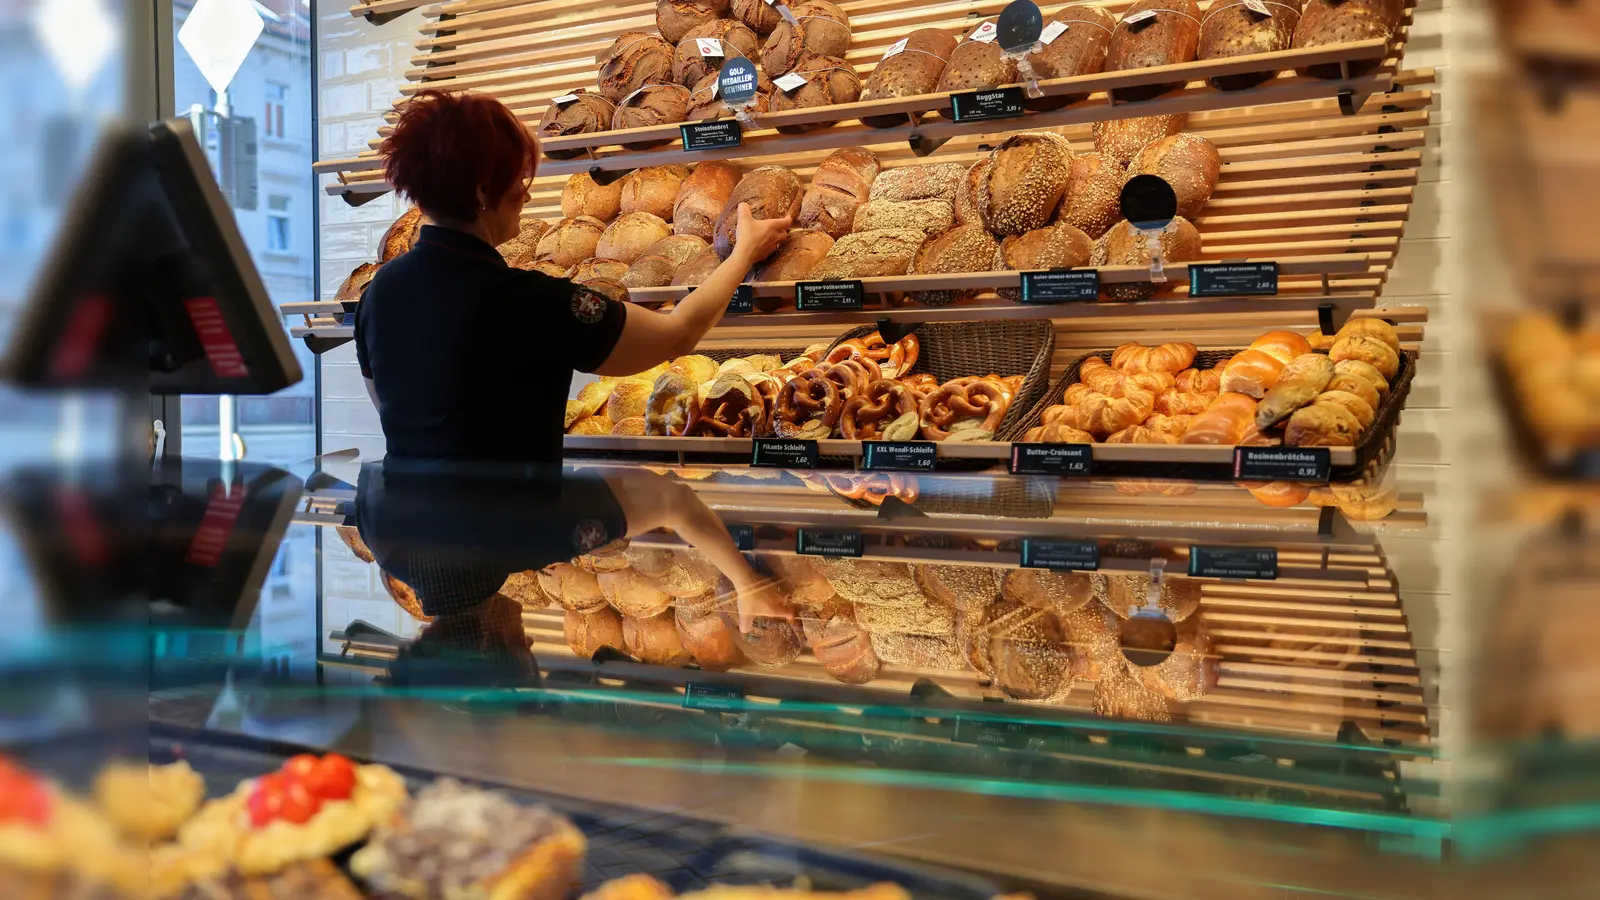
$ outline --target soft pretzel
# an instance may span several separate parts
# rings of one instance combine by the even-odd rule
[[[1008,396],[999,385],[980,379],[966,384],[949,383],[926,396],[922,402],[920,411],[925,438],[935,441],[944,441],[955,431],[967,429],[954,427],[961,424],[995,433],[1004,417],[1009,404]]]
[[[1099,438],[1104,438],[1130,427],[1141,424],[1153,412],[1155,396],[1148,391],[1129,384],[1122,384],[1107,392],[1097,392],[1087,395],[1079,405],[1079,426]]]
[[[882,339],[876,332],[868,336],[868,351],[870,356],[881,365],[885,378],[893,378],[910,370],[918,361],[920,354],[920,342],[916,334],[909,334],[891,345],[884,343]],[[876,355],[877,351],[874,340],[887,351],[882,358]]]
[[[751,437],[763,430],[766,424],[765,405],[754,385],[740,375],[725,375],[716,379],[707,389],[690,420],[689,433],[698,436],[721,437]]]
[[[1127,374],[1156,371],[1175,374],[1189,367],[1197,354],[1197,348],[1194,344],[1185,342],[1173,342],[1154,347],[1149,347],[1134,343],[1123,344],[1114,351],[1111,366]]]
[[[881,379],[881,371],[875,362],[863,356],[858,356],[835,363],[824,365],[820,369],[825,377],[839,386],[843,395],[847,398],[863,393],[873,383]]]
[[[885,429],[901,417],[908,415],[919,416],[921,395],[902,384],[888,379],[874,381],[864,392],[851,397],[846,401],[840,417],[841,436],[850,440],[875,440],[886,437]],[[915,437],[915,430],[920,424],[920,418],[916,418],[910,435],[889,435],[887,439],[904,440]]]
[[[940,385],[937,378],[930,373],[925,372],[902,376],[897,380],[921,394],[927,394],[937,389]]]
[[[828,353],[824,359],[825,363],[832,364],[842,362],[846,360],[865,357],[870,358],[866,342],[862,339],[849,339],[841,342]]]
[[[914,503],[920,495],[920,488],[915,476],[885,473],[865,474],[828,474],[823,477],[830,487],[841,497],[852,500],[863,500],[875,506],[881,506],[887,497],[893,496],[907,503]]]
[[[812,369],[790,379],[779,392],[773,425],[775,433],[782,437],[813,439],[825,438],[832,434],[843,408],[844,399],[837,384],[825,377],[821,369]]]
[[[646,435],[681,436],[687,434],[690,420],[698,411],[698,388],[694,381],[682,374],[670,372],[663,374],[656,379],[647,403],[645,419]]]

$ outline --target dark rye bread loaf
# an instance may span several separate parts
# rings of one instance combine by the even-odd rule
[[[991,270],[1001,247],[994,238],[979,224],[955,225],[929,236],[917,251],[910,273],[919,275],[982,272]],[[980,291],[974,290],[940,290],[911,292],[910,297],[914,302],[932,306],[946,305],[976,296]]]
[[[626,32],[616,39],[601,58],[598,79],[599,92],[614,104],[646,85],[672,82],[673,46],[658,36],[644,32]]]
[[[552,102],[542,117],[538,131],[540,138],[545,140],[572,135],[598,133],[609,129],[615,113],[615,105],[600,94],[578,89],[570,93],[577,95],[575,99],[564,104]],[[562,150],[543,149],[544,155],[553,159],[565,159],[579,156],[586,152],[581,148]]]
[[[696,121],[712,119],[731,114],[717,94],[718,72],[711,72],[695,84],[689,99],[686,121]],[[774,91],[772,83],[765,73],[757,68],[757,93],[750,103],[749,109],[755,113],[767,112],[770,107],[770,98]]]
[[[1058,222],[1046,227],[1030,231],[1022,235],[1006,237],[1001,243],[994,267],[998,270],[1026,271],[1075,268],[1089,265],[1095,244],[1085,232],[1065,222]],[[1003,298],[1014,301],[1020,300],[1020,290],[1012,288],[1002,288],[996,292]]]
[[[1213,0],[1202,21],[1198,54],[1198,60],[1214,60],[1286,50],[1292,47],[1296,28],[1301,17],[1302,0],[1268,0],[1264,4],[1270,15],[1263,15],[1250,9],[1243,0]],[[1208,82],[1220,90],[1229,91],[1247,89],[1269,81],[1280,73],[1272,71],[1212,77]]]
[[[935,91],[945,67],[956,47],[956,39],[946,32],[931,28],[915,30],[905,38],[905,47],[899,52],[880,61],[863,86],[861,101],[893,99],[930,93]],[[870,127],[885,128],[905,124],[908,117],[903,113],[863,117],[861,121]]]
[[[727,15],[730,7],[727,0],[658,0],[656,11],[656,21],[661,37],[673,44],[679,43],[690,30],[698,26]]]
[[[1040,81],[1102,73],[1104,69],[1111,38],[1117,21],[1103,9],[1093,6],[1077,5],[1063,8],[1052,15],[1044,22],[1047,29],[1053,22],[1066,26],[1066,30],[1036,52],[1026,55]],[[1087,99],[1088,92],[1026,99],[1024,105],[1029,109],[1040,111],[1057,109]]]
[[[822,107],[856,102],[860,95],[862,83],[854,69],[842,58],[824,56],[810,56],[801,62],[791,73],[806,77],[806,83],[790,91],[777,88],[771,97],[771,110],[775,112]],[[832,121],[778,126],[777,130],[784,133],[797,134],[836,123]]]
[[[977,90],[1015,83],[1019,80],[1016,60],[1005,58],[997,40],[988,42],[974,40],[969,37],[956,46],[942,72],[935,88],[938,92],[953,92]],[[952,114],[948,108],[939,111],[940,117],[949,118]]]
[[[731,5],[732,16],[744,24],[757,34],[764,37],[771,34],[783,20],[774,3],[770,3],[765,0],[735,0]]]
[[[1069,186],[1072,152],[1065,138],[1050,132],[1034,132],[1011,135],[990,153],[991,164],[986,177],[977,184],[977,206],[989,230],[1000,235],[1016,235],[1045,226]]]
[[[1185,63],[1195,60],[1198,47],[1201,13],[1195,0],[1138,0],[1125,13],[1114,32],[1108,51],[1105,71],[1112,72]],[[1112,93],[1117,101],[1146,100],[1183,88],[1184,81],[1115,89]]]
[[[685,121],[690,90],[680,84],[656,84],[646,86],[629,95],[617,104],[612,123],[612,129],[617,130],[673,124]],[[621,145],[627,149],[642,150],[661,146],[673,142],[670,137],[665,139],[629,142]]]
[[[759,38],[747,26],[733,19],[717,19],[691,29],[676,48],[672,68],[672,80],[688,88],[692,88],[709,75],[718,73],[725,59],[733,57],[753,58],[759,46]],[[720,42],[724,55],[708,57],[702,56],[698,44],[698,39],[714,39]]]
[[[796,216],[800,208],[803,192],[799,179],[789,170],[781,166],[767,165],[756,169],[744,176],[736,186],[715,226],[713,245],[718,255],[724,259],[731,255],[736,239],[738,208],[741,203],[749,203],[753,217],[759,219],[770,219]]]
[[[817,229],[793,229],[773,254],[755,272],[754,280],[758,282],[793,282],[807,279],[825,257],[835,242],[831,236]]]
[[[836,149],[819,164],[803,197],[801,210],[796,223],[800,228],[817,229],[836,239],[850,232],[858,209],[868,198],[881,167],[877,156],[863,147]]]
[[[761,49],[762,68],[772,77],[778,77],[791,71],[810,55],[846,58],[851,42],[851,34],[848,16],[839,6],[829,0],[805,0],[790,6],[797,24],[782,21],[774,28]]]
[[[672,220],[674,233],[678,235],[692,235],[708,242],[713,238],[716,223],[741,176],[738,166],[728,161],[708,161],[698,164],[680,186],[674,199]]]
[[[1307,49],[1342,43],[1378,39],[1389,40],[1393,38],[1403,22],[1405,10],[1405,0],[1306,0],[1301,18],[1296,30],[1293,47],[1297,49]],[[1332,79],[1342,77],[1339,64],[1308,66],[1304,73],[1314,77]],[[1349,64],[1351,75],[1366,74],[1381,65],[1379,59]]]

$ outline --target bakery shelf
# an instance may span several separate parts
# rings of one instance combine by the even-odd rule
[[[362,0],[349,7],[349,12],[352,17],[386,22],[391,17],[411,11],[425,5],[424,0]]]

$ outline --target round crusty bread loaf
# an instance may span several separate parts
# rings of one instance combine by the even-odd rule
[[[388,228],[380,241],[379,265],[386,263],[411,249],[419,237],[422,224],[422,213],[419,207],[412,206],[399,216]]]
[[[575,655],[590,659],[602,647],[610,647],[621,652],[624,647],[621,616],[609,606],[602,606],[593,612],[584,613],[569,609],[564,613],[564,635],[568,645]]]
[[[1047,223],[1067,189],[1070,177],[1071,148],[1063,137],[1049,132],[1014,134],[990,152],[991,165],[986,178],[978,183],[977,205],[989,230],[999,235],[1016,235],[1041,227]]]
[[[837,57],[808,56],[792,72],[805,77],[807,82],[792,91],[776,89],[771,98],[771,111],[776,112],[815,108],[856,102],[861,92],[861,80],[849,63]],[[833,125],[836,121],[821,121],[801,124],[781,125],[777,130],[784,133],[803,133],[816,128]]]
[[[598,89],[611,103],[616,103],[646,85],[671,82],[673,45],[659,36],[645,32],[625,32],[618,37],[601,57],[598,78]]]
[[[674,203],[681,186],[690,173],[683,165],[644,166],[631,172],[618,181],[621,187],[619,209],[622,215],[638,212],[646,212],[669,223],[674,213]]]
[[[1269,16],[1262,16],[1238,0],[1212,3],[1202,21],[1197,58],[1203,61],[1287,50],[1292,48],[1296,27],[1301,17],[1302,0],[1275,0]],[[1277,76],[1278,72],[1274,70],[1213,77],[1208,81],[1217,89],[1227,91],[1247,89],[1266,82]]]
[[[733,0],[731,7],[731,15],[756,33],[764,37],[771,34],[783,20],[774,3],[770,3],[765,0]]]
[[[945,66],[956,46],[956,39],[942,30],[926,28],[913,31],[905,38],[906,45],[903,51],[880,61],[863,86],[861,101],[892,99],[929,93],[934,91]],[[895,127],[906,123],[905,113],[864,117],[860,120],[869,127]]]
[[[854,147],[836,150],[823,159],[819,164],[803,197],[800,213],[796,223],[799,227],[819,229],[836,239],[851,231],[856,213],[861,204],[866,202],[881,166],[876,154],[864,148]]]
[[[1056,220],[1073,225],[1097,240],[1121,219],[1120,196],[1126,177],[1124,168],[1115,158],[1103,153],[1086,153],[1075,156],[1070,166],[1070,178],[1067,191],[1057,209]]]
[[[620,279],[596,278],[590,281],[586,282],[584,286],[614,301],[624,303],[629,301],[630,296],[627,287],[621,283]]]
[[[1061,8],[1045,21],[1046,28],[1053,22],[1068,27],[1050,43],[1026,56],[1040,81],[1095,74],[1103,71],[1111,37],[1116,25],[1116,20],[1102,8],[1080,4]],[[1040,111],[1057,109],[1087,99],[1087,93],[1024,99],[1024,104],[1028,109]]]
[[[1196,134],[1182,133],[1158,140],[1147,146],[1131,163],[1128,170],[1128,178],[1143,174],[1158,175],[1172,186],[1178,198],[1178,215],[1191,219],[1201,212],[1217,186],[1222,162],[1219,151],[1212,142]]]
[[[586,284],[598,279],[604,279],[616,281],[620,280],[629,268],[628,264],[617,260],[599,257],[594,257],[584,260],[571,267],[564,273],[564,277],[575,283]]]
[[[742,178],[736,186],[716,223],[713,241],[714,250],[724,259],[731,255],[736,239],[738,208],[741,203],[749,203],[754,218],[763,219],[792,217],[798,214],[803,193],[798,177],[782,166],[769,165],[757,168]]]
[[[984,42],[967,39],[956,46],[942,72],[936,87],[937,92],[961,92],[1013,84],[1018,81],[1018,67],[1015,60],[1004,55],[998,41]],[[947,108],[939,111],[940,117],[951,118],[951,110]]]
[[[714,250],[710,249],[680,267],[675,274],[671,284],[675,286],[694,286],[698,285],[721,265],[722,259]]]
[[[609,128],[615,112],[614,104],[603,96],[580,88],[569,93],[576,94],[576,100],[563,104],[551,103],[542,118],[537,132],[542,141],[572,135],[598,133]],[[586,151],[582,148],[568,149],[552,149],[545,147],[541,150],[545,156],[554,159],[567,159],[581,155]]]
[[[1144,117],[1096,122],[1092,128],[1096,150],[1115,158],[1124,167],[1147,146],[1156,141],[1182,132],[1187,125],[1187,114]]]
[[[972,223],[983,224],[983,218],[978,202],[979,185],[986,181],[992,164],[992,158],[986,155],[981,157],[969,167],[965,176],[959,186],[954,203],[955,223],[965,224]]]
[[[607,227],[605,223],[588,215],[561,219],[546,233],[537,246],[535,256],[538,261],[548,261],[567,269],[588,258],[595,256],[596,245]]]
[[[872,646],[869,633],[849,616],[841,613],[818,617],[808,615],[801,618],[803,631],[818,662],[831,677],[846,684],[866,684],[876,677],[881,668],[881,662]]]
[[[535,259],[529,265],[517,266],[525,270],[537,272],[553,278],[564,278],[566,269],[552,260],[541,260]]]
[[[999,244],[980,224],[954,225],[929,237],[916,253],[911,274],[945,274],[989,271],[1000,250]],[[956,301],[976,296],[977,290],[914,291],[909,295],[913,301],[926,305],[947,305]]]
[[[736,628],[731,630],[714,608],[708,611],[697,610],[680,603],[673,612],[680,640],[700,668],[709,671],[725,671],[745,661]],[[763,0],[755,1],[765,8]]]
[[[586,172],[570,176],[563,189],[561,201],[562,215],[568,218],[589,216],[607,223],[619,213],[621,190],[620,180],[601,186]]]
[[[691,29],[726,15],[730,9],[727,0],[658,0],[656,11],[656,20],[659,32],[664,39],[673,44],[681,42]]]
[[[646,255],[657,255],[665,257],[671,261],[675,270],[709,249],[708,242],[695,235],[675,234],[657,242],[644,250]]]
[[[1195,60],[1199,41],[1201,13],[1196,0],[1137,0],[1124,14],[1113,34],[1108,49],[1105,71],[1113,72],[1186,63]],[[1185,81],[1113,89],[1112,96],[1118,101],[1147,100],[1184,87]],[[1154,13],[1152,17],[1130,26],[1129,19],[1148,12]]]
[[[679,123],[685,120],[690,90],[679,84],[653,84],[644,87],[625,97],[617,104],[612,123],[612,130],[632,129]],[[671,137],[655,140],[626,142],[621,145],[627,149],[644,150],[671,143]]]
[[[737,20],[720,18],[692,28],[677,46],[672,67],[672,80],[688,88],[693,88],[708,75],[718,73],[725,59],[735,57],[754,58],[761,42],[754,32]],[[698,44],[698,39],[715,39],[721,42],[723,56],[702,57]]]
[[[606,228],[595,248],[595,256],[631,263],[644,253],[645,249],[671,234],[670,226],[660,217],[647,212],[632,212],[623,214]]]
[[[716,220],[721,214],[741,177],[738,166],[728,161],[706,161],[698,164],[681,183],[673,202],[672,217],[674,232],[680,235],[692,235],[708,241],[714,236]]]
[[[672,260],[664,256],[647,253],[638,258],[628,267],[619,282],[630,290],[665,286],[670,284],[678,267]]]
[[[1107,258],[1106,264],[1112,266],[1147,266],[1150,261],[1148,241],[1128,221],[1119,222],[1108,234],[1106,246]],[[1160,239],[1164,263],[1185,262],[1199,259],[1202,252],[1202,239],[1197,229],[1186,219],[1180,217],[1174,219]],[[1110,284],[1104,289],[1111,299],[1119,301],[1136,301],[1148,299],[1163,290],[1171,290],[1172,284],[1160,285],[1149,282]]]
[[[754,282],[793,282],[807,279],[824,258],[835,243],[833,238],[820,230],[806,229],[793,229],[769,259],[755,270]]]
[[[1002,241],[995,268],[1002,270],[1026,271],[1075,268],[1089,265],[1095,244],[1084,231],[1066,222],[1058,222],[1043,228],[1036,229],[1019,236],[1009,236]],[[1016,301],[1020,299],[1020,290],[1011,288],[998,289],[998,294],[1005,299]]]
[[[537,255],[537,246],[550,227],[548,223],[525,215],[521,220],[518,235],[498,246],[497,249],[510,266],[517,268],[524,268],[533,262]]]
[[[339,302],[346,303],[358,302],[379,267],[377,263],[367,262],[359,265],[354,269],[341,284],[334,299]]]
[[[713,119],[733,115],[724,105],[717,90],[718,72],[712,72],[695,84],[689,99],[686,121],[696,121]],[[749,108],[752,113],[763,113],[769,110],[771,97],[775,89],[767,74],[757,68],[757,93],[750,102]]]
[[[761,50],[762,69],[774,78],[794,70],[807,56],[816,55],[846,58],[851,42],[851,34],[848,16],[839,6],[827,0],[806,0],[791,7],[798,24],[781,21],[770,34]]]
[[[679,637],[673,614],[670,610],[648,618],[623,617],[623,638],[626,652],[638,660],[652,665],[675,666],[690,662],[692,658],[683,646]]]

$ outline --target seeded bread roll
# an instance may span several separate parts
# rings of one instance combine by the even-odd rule
[[[1405,0],[1306,0],[1293,42],[1294,49],[1307,49],[1343,43],[1377,39],[1391,40],[1402,23],[1405,11]],[[1310,65],[1303,72],[1313,77],[1333,79],[1343,77],[1339,64]],[[1382,62],[1374,59],[1348,65],[1351,76],[1365,74],[1377,68]]]
[[[1017,134],[1009,137],[990,153],[991,165],[987,177],[978,184],[977,205],[989,230],[1001,235],[1016,235],[1046,225],[1068,187],[1072,154],[1067,140],[1051,132]]]
[[[594,256],[597,243],[607,227],[605,223],[588,215],[561,219],[546,233],[537,246],[535,255],[537,261],[548,261],[567,269],[586,259]]]
[[[930,235],[948,228],[954,224],[953,204],[939,199],[905,201],[873,200],[861,206],[857,212],[852,231],[865,231],[881,229],[916,229]]]
[[[770,35],[783,20],[775,5],[764,0],[733,0],[731,7],[732,16],[762,37]]]
[[[726,15],[730,8],[727,0],[657,0],[656,21],[661,36],[673,45],[681,42],[691,29]]]
[[[629,173],[617,182],[621,185],[619,208],[620,214],[624,216],[638,212],[648,213],[670,223],[674,214],[674,203],[682,184],[690,176],[687,167],[680,165],[664,165],[640,168]]]
[[[398,217],[388,228],[380,241],[379,265],[388,262],[411,249],[415,245],[420,233],[422,213],[419,207],[412,206]]]
[[[995,268],[1002,270],[1028,271],[1075,268],[1089,265],[1093,249],[1093,241],[1080,229],[1065,222],[1058,222],[1043,228],[1036,229],[1019,236],[1008,236],[1001,242]],[[1014,302],[1020,300],[1020,290],[1012,288],[998,289],[999,296]]]
[[[740,178],[740,171],[736,164],[725,161],[706,161],[698,164],[680,184],[673,203],[672,220],[675,234],[696,236],[706,241],[712,240],[716,222]]]
[[[722,102],[717,90],[718,72],[713,72],[696,83],[689,99],[686,121],[701,121],[734,115]],[[757,91],[749,106],[752,113],[764,113],[770,110],[770,98],[775,88],[766,74],[757,68]]]
[[[791,91],[776,88],[771,99],[771,111],[776,112],[814,108],[856,102],[860,97],[861,81],[849,63],[837,57],[811,56],[804,59],[792,72],[807,78],[807,83]],[[778,131],[793,134],[806,132],[816,128],[833,125],[833,121],[778,126]]]
[[[803,192],[798,178],[789,170],[780,166],[769,165],[757,168],[743,177],[735,187],[715,226],[713,245],[719,256],[725,259],[731,255],[736,239],[738,208],[741,203],[749,203],[754,218],[761,219],[792,217],[798,214]]]
[[[1160,176],[1172,186],[1178,198],[1178,215],[1189,218],[1199,215],[1217,186],[1222,160],[1216,146],[1208,139],[1192,133],[1182,133],[1156,141],[1144,148],[1128,167],[1128,178],[1146,174]]]
[[[1243,0],[1213,0],[1202,21],[1197,58],[1204,61],[1280,51],[1292,48],[1296,28],[1301,17],[1302,0],[1274,0],[1266,6],[1271,15],[1263,15],[1250,9]],[[1223,91],[1242,90],[1262,84],[1277,76],[1278,70],[1212,77],[1210,84]]]
[[[647,127],[678,123],[685,120],[690,90],[680,84],[656,84],[646,86],[624,98],[617,104],[611,127],[615,130]],[[649,149],[671,143],[671,138],[631,142],[622,144],[626,149],[640,150]]]
[[[629,264],[642,255],[645,249],[671,234],[670,226],[660,217],[648,212],[634,212],[623,214],[606,228],[595,248],[595,256],[618,260]]]
[[[552,102],[542,117],[538,131],[539,137],[544,140],[572,135],[597,133],[609,129],[615,113],[615,105],[603,96],[580,88],[569,93],[577,95],[575,100],[562,104]],[[553,159],[566,159],[583,155],[584,149],[555,150],[543,148],[544,155]]]
[[[1046,20],[1045,27],[1057,22],[1067,26],[1067,30],[1036,52],[1028,54],[1027,59],[1041,80],[1097,74],[1103,71],[1112,34],[1116,26],[1116,20],[1100,7],[1082,5],[1063,7]],[[1087,99],[1087,93],[1025,99],[1024,103],[1027,108],[1040,111],[1057,109]]]
[[[1196,0],[1138,0],[1124,14],[1113,34],[1108,50],[1105,71],[1112,72],[1193,62],[1197,55],[1201,16]],[[1183,88],[1184,82],[1175,82],[1114,89],[1112,95],[1118,101],[1146,100]]]
[[[794,70],[807,56],[816,55],[846,58],[851,42],[851,34],[848,16],[838,5],[827,0],[805,0],[790,7],[798,24],[781,21],[773,30],[760,51],[762,67],[771,77],[777,77]]]
[[[880,170],[880,164],[875,154],[863,147],[837,149],[822,160],[804,194],[797,224],[800,228],[818,229],[836,239],[850,232],[858,209],[867,199]]]
[[[837,240],[823,261],[812,273],[811,279],[848,279],[907,274],[926,236],[919,230],[878,230],[848,234]]]
[[[1018,83],[1018,68],[1015,60],[1004,56],[998,40],[987,42],[973,40],[969,38],[956,46],[942,72],[934,90],[941,92],[970,91]],[[951,118],[951,110],[940,110],[941,117]]]
[[[621,191],[620,180],[607,185],[600,185],[587,173],[579,173],[569,177],[563,189],[561,204],[563,216],[569,218],[588,216],[607,223],[619,214]]]
[[[1056,212],[1056,220],[1077,227],[1094,240],[1099,240],[1121,219],[1120,194],[1126,177],[1124,168],[1114,157],[1101,153],[1086,153],[1075,156],[1071,162],[1068,188]]]
[[[737,20],[722,18],[699,25],[689,31],[676,48],[672,68],[672,80],[690,89],[708,75],[718,73],[725,59],[735,57],[754,58],[760,43],[756,34]],[[723,56],[702,57],[698,44],[698,39],[715,39],[721,42]]]
[[[1001,249],[992,235],[979,224],[953,226],[930,236],[916,252],[911,274],[946,274],[989,271]],[[961,290],[914,291],[909,295],[913,301],[924,305],[935,306],[946,305],[976,296],[979,290]]]
[[[625,32],[616,39],[601,58],[598,79],[599,92],[609,101],[616,103],[644,86],[670,82],[673,53],[672,44],[658,36],[645,32]]]
[[[629,264],[611,258],[594,257],[583,260],[571,267],[564,273],[564,277],[575,283],[586,284],[598,279],[621,280],[629,268]]]
[[[914,165],[882,170],[873,181],[869,200],[894,200],[903,201],[925,199],[939,199],[954,202],[963,180],[966,176],[966,168],[956,163]]]
[[[811,274],[826,256],[835,243],[833,238],[820,230],[808,229],[792,229],[776,251],[755,271],[754,282],[792,282],[810,279]]]
[[[936,89],[939,79],[956,46],[956,39],[944,31],[929,28],[914,30],[905,39],[906,45],[901,52],[880,61],[863,86],[862,101],[891,99],[930,93]],[[903,112],[890,115],[863,117],[861,121],[870,127],[893,127],[904,124],[908,120]]]
[[[1124,220],[1110,231],[1107,246],[1107,265],[1147,266],[1150,261],[1149,247],[1145,237]],[[1184,262],[1198,259],[1202,251],[1202,241],[1198,230],[1186,219],[1178,216],[1160,238],[1163,263]],[[1112,300],[1128,302],[1150,299],[1162,290],[1170,290],[1173,285],[1158,285],[1148,281],[1108,285],[1105,292]]]

